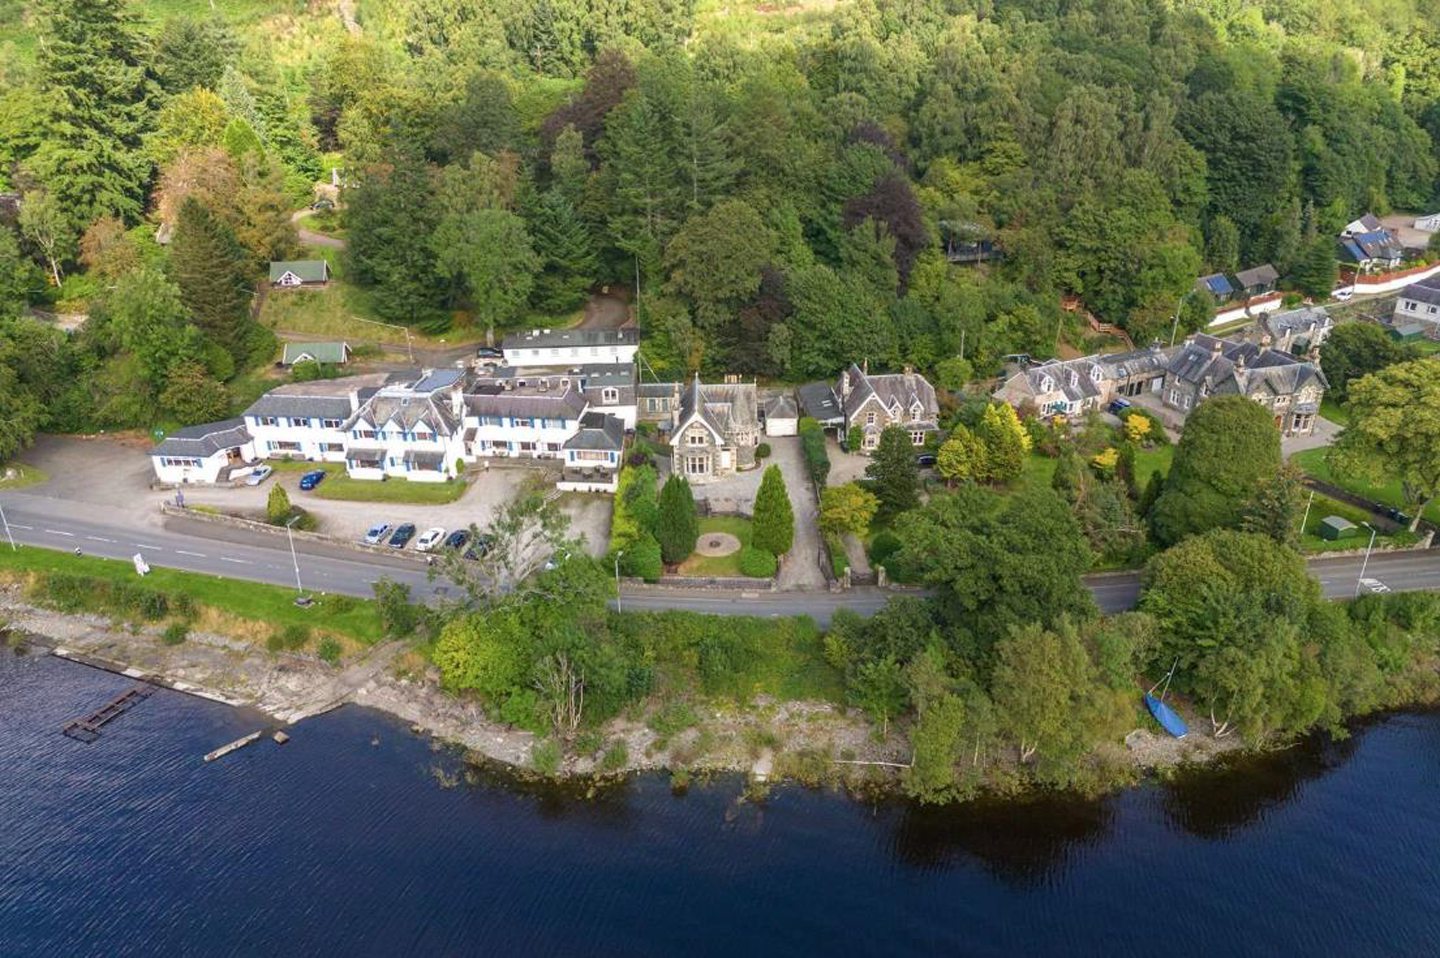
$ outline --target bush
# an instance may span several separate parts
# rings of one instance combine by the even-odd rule
[[[614,772],[624,769],[628,762],[628,749],[624,740],[617,740],[607,749],[602,757],[600,766],[603,771]]]
[[[311,631],[309,627],[298,623],[292,623],[277,631],[273,631],[267,639],[266,645],[268,650],[273,652],[286,651],[297,651],[305,647],[311,639]]]
[[[646,725],[662,739],[668,739],[698,724],[698,717],[689,703],[682,700],[668,702],[650,716]]]
[[[317,649],[318,656],[324,661],[332,665],[337,664],[341,656],[341,647],[338,641],[332,637],[326,636],[320,642]]]
[[[561,758],[561,750],[559,744],[553,739],[546,739],[536,743],[532,748],[530,759],[534,769],[547,777],[555,777],[559,770]]]
[[[755,449],[755,456],[757,460],[762,460],[770,457],[772,453],[770,445],[765,442],[760,442]]]
[[[778,568],[778,561],[775,556],[765,550],[752,546],[746,545],[739,555],[738,565],[742,575],[757,578],[767,578],[775,575]]]
[[[267,499],[266,514],[268,522],[275,525],[284,525],[291,517],[291,504],[285,488],[277,483],[273,485]]]
[[[626,575],[640,578],[647,582],[656,582],[664,572],[659,542],[652,536],[647,535],[632,543],[621,558],[621,570]]]
[[[161,636],[162,643],[171,646],[180,645],[186,641],[189,631],[188,623],[178,621],[172,623],[166,627]]]
[[[605,743],[603,733],[597,729],[586,729],[577,735],[572,746],[573,753],[582,756],[592,756],[603,748]]]
[[[402,638],[409,635],[415,630],[419,618],[417,610],[410,602],[410,587],[386,577],[382,577],[372,585],[382,628],[387,637]]]
[[[889,561],[901,548],[902,544],[900,539],[891,532],[885,531],[876,535],[871,543],[869,554],[872,566],[886,565]]]
[[[812,418],[806,417],[799,420],[798,433],[801,440],[802,451],[810,477],[817,486],[823,487],[828,477],[830,466],[823,428]]]
[[[849,559],[840,536],[832,533],[824,535],[824,540],[831,564],[832,572],[836,579],[840,579],[849,568]]]

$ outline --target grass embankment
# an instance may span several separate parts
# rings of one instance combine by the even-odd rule
[[[0,467],[0,490],[7,491],[13,491],[42,483],[49,479],[48,475],[37,468],[20,463],[11,463]],[[6,478],[12,470],[16,473],[13,477]]]
[[[1365,479],[1336,474],[1326,460],[1328,449],[1319,448],[1296,453],[1290,460],[1306,474],[1320,481],[1325,482],[1372,501],[1401,509],[1407,509],[1400,483],[1395,480],[1377,483]],[[1424,518],[1435,523],[1440,523],[1440,503],[1432,503],[1425,511]]]
[[[741,553],[751,540],[751,520],[736,516],[712,516],[699,519],[700,538],[704,539],[707,534],[726,533],[740,539],[741,549],[724,556],[704,556],[697,554],[692,555],[681,564],[678,571],[681,575],[703,577],[743,576],[739,562]]]
[[[313,629],[316,635],[332,635],[366,647],[382,638],[381,624],[373,602],[344,596],[322,596],[309,609],[295,606],[293,589],[152,566],[152,572],[141,580],[130,561],[84,556],[27,546],[15,551],[0,549],[0,580],[23,583],[30,601],[65,612],[90,612],[111,615],[126,621],[193,621],[197,627],[263,643],[273,634],[289,627]]]
[[[1361,524],[1373,521],[1374,517],[1365,510],[1317,493],[1314,498],[1300,543],[1302,551],[1309,553],[1347,550],[1365,548],[1369,542],[1370,531]],[[1333,541],[1321,538],[1319,534],[1321,524],[1328,516],[1338,516],[1355,524],[1358,528],[1351,537]],[[1391,534],[1378,533],[1374,545],[1379,548],[1412,546],[1419,538],[1415,535],[1404,530]]]
[[[327,476],[315,489],[307,491],[297,490],[291,493],[292,503],[303,507],[305,497],[312,497],[325,500],[434,505],[448,504],[459,500],[469,488],[469,483],[464,481],[433,482],[411,481],[393,478],[382,480],[358,479],[348,476],[344,465],[339,463],[327,463],[298,460],[272,460],[268,463],[278,472],[303,473],[322,470]]]

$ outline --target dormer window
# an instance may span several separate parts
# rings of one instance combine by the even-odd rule
[[[1041,380],[1040,392],[1048,392],[1053,390],[1055,385],[1054,381],[1051,377],[1047,376]]]
[[[1090,377],[1092,381],[1098,384],[1102,379],[1102,369],[1097,365],[1092,365],[1090,369]]]
[[[606,387],[602,389],[601,398],[602,404],[611,405],[619,403],[619,390],[614,387]]]
[[[1079,378],[1077,373],[1072,370],[1069,375],[1069,381],[1072,388],[1078,387]]]

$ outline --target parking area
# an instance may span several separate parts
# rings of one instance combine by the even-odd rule
[[[304,508],[319,520],[321,533],[345,540],[359,540],[375,523],[414,523],[420,532],[436,526],[451,530],[489,524],[500,507],[514,497],[537,473],[532,468],[507,466],[472,473],[470,487],[456,502],[445,504],[370,503],[322,499],[299,489],[300,471],[279,471],[258,486],[227,487],[189,486],[182,488],[185,505],[213,508],[231,514],[263,514],[271,490],[277,483],[285,487],[293,505]],[[150,489],[153,474],[147,453],[148,442],[44,436],[22,459],[48,473],[50,481],[31,490],[42,496],[123,510],[138,522],[152,522],[162,501],[174,499],[176,492]],[[560,507],[571,519],[571,535],[585,537],[590,553],[601,556],[607,547],[612,504],[608,495],[567,494],[560,497]]]

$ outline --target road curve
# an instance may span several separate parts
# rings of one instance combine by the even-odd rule
[[[128,561],[137,551],[152,565],[235,579],[294,586],[297,563],[305,590],[369,597],[374,582],[384,576],[409,585],[415,598],[427,601],[444,597],[451,591],[447,583],[430,581],[426,568],[413,559],[362,552],[343,545],[296,540],[294,562],[285,537],[177,517],[129,524],[121,514],[33,494],[11,493],[0,497],[14,542]],[[619,607],[629,610],[687,610],[713,614],[774,616],[807,615],[826,625],[836,609],[847,608],[866,615],[875,613],[894,593],[870,587],[840,592],[723,592],[695,589],[627,589],[620,595]],[[1440,590],[1440,548],[1418,552],[1374,553],[1365,570],[1366,585],[1359,585],[1362,557],[1316,558],[1308,563],[1328,598],[1350,597],[1363,588],[1396,591]],[[1110,573],[1084,577],[1101,610],[1110,614],[1134,607],[1141,591],[1138,573]],[[0,537],[0,549],[9,547]]]

